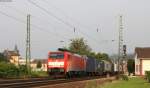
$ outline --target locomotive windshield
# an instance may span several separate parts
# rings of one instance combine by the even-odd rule
[[[64,58],[64,54],[58,53],[51,53],[49,57],[49,58],[56,59],[63,59]]]

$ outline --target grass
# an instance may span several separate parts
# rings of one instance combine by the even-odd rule
[[[32,72],[31,73],[31,77],[48,77],[48,76],[47,72],[41,71],[36,71],[38,72],[34,71]]]
[[[91,82],[93,83],[88,83],[88,86],[87,84],[85,88],[150,88],[150,83],[149,83],[145,80],[141,78],[137,77],[133,77],[135,78],[129,78],[129,81],[120,80],[111,82],[112,83],[108,83],[102,84],[101,85]]]
[[[95,80],[93,81],[91,81],[86,84],[85,88],[97,88],[98,85],[97,84]]]
[[[102,86],[97,87],[100,88],[150,88],[150,83],[149,83],[145,80],[141,78],[136,77],[134,78],[130,78],[129,81],[122,81],[124,80],[115,81],[111,83],[107,83]]]

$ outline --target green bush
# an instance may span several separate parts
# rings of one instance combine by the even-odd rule
[[[28,75],[26,65],[22,65],[16,66],[13,64],[6,62],[0,62],[0,78],[21,78],[36,77],[48,77],[48,76],[47,72],[42,71],[32,72],[29,74]]]
[[[28,77],[26,65],[19,65],[19,77],[22,78]]]
[[[14,65],[10,63],[4,62],[0,62],[0,78],[7,78],[18,77],[19,75],[19,69]]]
[[[127,75],[122,75],[124,74],[121,75],[117,75],[116,78],[117,80],[121,79],[122,80],[128,81],[129,79]]]
[[[148,79],[149,84],[150,82],[150,71],[146,71],[145,73],[146,75],[145,74],[147,81]]]
[[[128,81],[129,79],[127,75],[121,75],[122,80]]]
[[[34,71],[32,72],[31,73],[31,77],[48,77],[48,76],[47,72],[41,71]]]
[[[2,62],[8,62],[7,57],[6,59],[6,55],[5,57],[3,53],[0,53],[0,62],[4,61]]]

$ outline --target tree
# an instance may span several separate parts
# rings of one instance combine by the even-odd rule
[[[148,79],[149,84],[150,82],[150,71],[146,71],[145,73],[146,75],[145,74],[147,81]]]
[[[100,52],[96,54],[95,58],[99,60],[102,60],[102,54]]]
[[[128,59],[127,64],[127,68],[130,76],[131,73],[134,73],[135,69],[135,63],[134,59]]]
[[[96,53],[94,52],[90,52],[88,56],[95,58],[96,58]]]
[[[96,54],[95,58],[99,60],[105,60],[110,61],[108,54],[104,53],[100,53],[100,52]]]
[[[104,53],[102,53],[102,59],[105,60],[110,60],[108,54]]]
[[[0,54],[0,61],[5,61],[6,63],[7,60],[5,56],[1,53]]]
[[[42,66],[42,64],[40,60],[37,62],[37,68],[41,68]]]
[[[99,60],[106,60],[110,61],[108,54],[104,53],[99,53],[101,52],[97,53],[93,52],[92,50],[87,43],[83,38],[78,38],[70,40],[72,41],[69,46],[68,50],[81,55],[85,55],[95,58]]]
[[[75,38],[77,39],[72,39],[72,41],[69,46],[69,50],[75,53],[77,53],[83,55],[89,55],[91,51],[91,49],[87,44],[83,38]]]
[[[19,74],[22,75],[27,75],[28,71],[27,66],[25,65],[19,65]]]
[[[6,62],[0,62],[0,78],[13,77],[15,77],[19,76],[19,69],[13,64]]]

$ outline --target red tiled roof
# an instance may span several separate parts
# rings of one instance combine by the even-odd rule
[[[14,51],[8,51],[11,56],[20,56],[19,53],[18,53]]]
[[[10,56],[20,56],[20,54],[18,52],[14,51],[4,50],[4,53]]]
[[[137,58],[150,58],[150,47],[136,47],[135,50],[136,55],[137,53]]]

